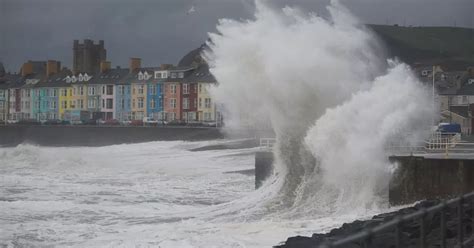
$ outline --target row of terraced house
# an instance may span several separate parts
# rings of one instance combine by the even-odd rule
[[[211,123],[221,119],[221,114],[216,110],[216,105],[209,93],[211,88],[216,85],[216,81],[205,64],[190,66],[176,66],[165,64],[155,67],[141,67],[141,60],[137,58],[131,58],[129,68],[111,68],[110,62],[104,61],[100,62],[100,71],[96,73],[74,73],[67,69],[61,68],[59,61],[29,61],[23,64],[20,73],[16,74],[4,73],[0,87],[0,121],[11,120],[34,120],[38,121],[51,120],[64,120],[72,123],[98,119],[123,121],[134,120],[141,120],[146,117],[161,121],[191,123]]]

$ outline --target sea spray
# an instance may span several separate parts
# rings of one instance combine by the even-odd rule
[[[256,1],[256,12],[253,20],[236,21],[225,19],[220,21],[217,27],[218,33],[210,34],[209,51],[205,51],[205,57],[220,85],[211,94],[225,106],[227,127],[247,125],[258,127],[269,124],[277,136],[276,155],[276,175],[284,180],[279,191],[278,199],[270,204],[278,204],[286,209],[290,207],[297,212],[314,212],[318,214],[339,209],[339,205],[365,207],[373,202],[378,181],[386,183],[388,175],[384,172],[387,163],[382,147],[392,137],[390,131],[400,127],[414,132],[425,128],[423,120],[431,120],[433,111],[430,107],[428,95],[406,66],[393,64],[391,70],[378,41],[344,6],[333,0],[328,8],[329,16],[326,20],[314,14],[306,14],[294,8],[273,9],[261,1]]]

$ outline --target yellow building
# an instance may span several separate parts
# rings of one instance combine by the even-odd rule
[[[61,120],[65,120],[65,112],[73,109],[72,108],[71,102],[73,98],[72,97],[73,90],[72,87],[63,87],[59,88],[59,117]]]
[[[77,110],[81,111],[83,110],[87,110],[87,85],[83,84],[84,83],[81,83],[77,84],[73,84],[72,87],[72,94],[69,101],[70,101],[69,105],[72,111],[73,110]]]
[[[64,120],[75,122],[79,121],[85,117],[81,113],[88,110],[87,102],[88,86],[87,82],[92,78],[91,76],[79,74],[80,75],[75,75],[66,77],[65,80],[69,87],[67,87],[67,91],[63,90],[60,94],[59,104],[61,109]],[[61,111],[59,115],[61,116]]]
[[[147,108],[146,103],[147,105],[146,98],[147,92],[146,81],[144,80],[134,80],[131,84],[131,119],[134,120],[143,120],[144,117],[147,116],[146,110]]]
[[[198,83],[198,106],[197,110],[198,114],[198,121],[203,122],[212,122],[216,121],[216,105],[209,92],[210,92],[211,87],[215,87],[215,83]]]

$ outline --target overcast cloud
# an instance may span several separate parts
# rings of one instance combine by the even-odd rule
[[[72,44],[74,39],[82,40],[88,38],[95,40],[104,39],[109,59],[113,65],[127,66],[129,57],[140,57],[144,66],[154,66],[163,63],[176,63],[186,52],[197,47],[206,40],[208,32],[214,31],[218,18],[245,19],[251,18],[253,14],[253,0],[247,0],[0,0],[0,60],[9,71],[17,71],[23,62],[30,60],[41,60],[54,59],[59,60],[66,66],[70,67],[72,62]],[[410,25],[417,26],[457,26],[474,28],[474,0],[340,0],[357,16],[365,23]],[[330,0],[269,0],[277,6],[292,5],[324,16],[326,12],[325,7]],[[193,5],[196,12],[186,13]]]

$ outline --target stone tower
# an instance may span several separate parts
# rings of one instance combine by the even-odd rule
[[[85,72],[89,74],[94,74],[100,72],[100,65],[101,61],[106,61],[106,50],[104,46],[104,41],[100,40],[98,44],[94,44],[93,40],[85,39],[83,44],[80,44],[78,40],[74,40],[73,47],[73,73],[83,73]]]

